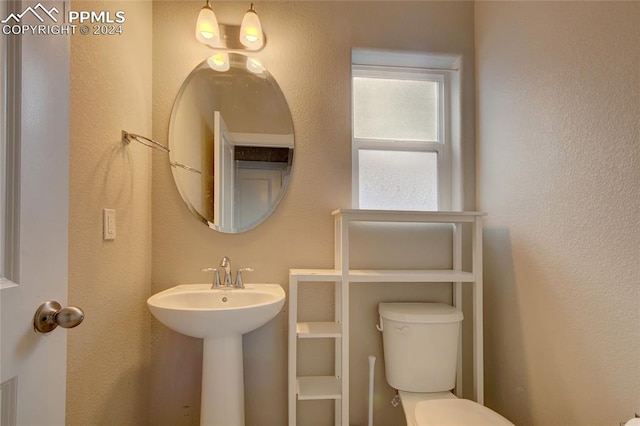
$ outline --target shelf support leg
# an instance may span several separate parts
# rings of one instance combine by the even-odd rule
[[[297,414],[296,410],[297,400],[296,390],[297,388],[297,329],[297,292],[298,282],[297,277],[290,275],[289,278],[289,321],[288,350],[288,366],[289,370],[288,375],[288,410],[289,426],[296,426]]]
[[[483,332],[483,269],[482,246],[482,218],[478,215],[475,220],[472,241],[473,270],[475,277],[475,281],[473,287],[474,333],[474,359],[475,363],[474,367],[475,377],[475,397],[477,402],[484,405],[484,369]]]
[[[336,376],[341,378],[341,399],[335,401],[335,424],[349,426],[349,420],[349,280],[349,220],[346,215],[342,217],[335,216],[334,229],[335,234],[334,261],[334,269],[341,271],[341,280],[336,282],[335,295],[335,318],[341,325],[341,338],[336,340],[335,347],[335,368]]]
[[[349,300],[350,284],[347,277],[344,276],[339,284],[342,295],[342,338],[340,339],[342,348],[341,360],[342,368],[342,392],[340,405],[341,405],[342,418],[341,425],[348,426],[349,424],[349,380],[350,376],[349,369],[349,338],[350,333],[349,314]]]
[[[463,227],[462,223],[455,223],[453,226],[453,270],[462,271],[462,252],[463,244],[462,237],[463,233],[462,232]],[[457,361],[457,368],[455,394],[462,399],[463,391],[463,339],[462,326],[459,337]],[[453,282],[453,305],[462,311],[462,282]]]

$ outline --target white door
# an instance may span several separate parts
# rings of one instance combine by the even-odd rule
[[[233,213],[234,207],[233,203],[234,179],[234,144],[222,115],[219,111],[214,111],[214,225],[216,225],[222,230],[229,232],[234,228],[233,217]]]
[[[16,130],[19,135],[20,156],[18,161],[12,158],[4,158],[1,183],[11,191],[15,187],[19,193],[11,202],[0,200],[0,210],[10,217],[12,211],[18,214],[2,232],[3,241],[15,231],[13,243],[3,243],[2,260],[14,258],[0,270],[1,328],[0,383],[2,383],[1,400],[1,425],[65,425],[66,361],[66,330],[60,327],[47,334],[35,333],[33,325],[34,313],[42,302],[55,299],[64,307],[67,301],[68,179],[69,103],[69,35],[24,35],[19,37],[22,44],[21,57],[2,62],[2,70],[18,63],[22,82],[19,94],[21,117]],[[16,186],[6,180],[6,171],[17,165]],[[55,6],[62,12],[61,3],[45,1],[38,3],[49,9]],[[3,115],[17,105],[14,100],[3,105]],[[22,10],[33,3],[25,2],[17,6]],[[17,88],[17,81],[11,81],[6,88]],[[11,129],[11,123],[3,123],[2,130]],[[2,19],[8,16],[7,10],[2,10]],[[1,35],[3,46],[7,41],[7,36]]]
[[[255,223],[269,213],[275,202],[275,198],[279,195],[282,184],[282,170],[265,168],[259,169],[237,168],[236,191],[236,220],[237,226],[244,227]]]

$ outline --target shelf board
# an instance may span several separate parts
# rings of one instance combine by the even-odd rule
[[[332,212],[332,216],[343,217],[348,221],[396,222],[453,223],[457,223],[474,222],[477,216],[485,216],[486,212],[462,211],[409,211],[375,210],[344,209],[338,209]]]
[[[475,278],[473,274],[469,272],[450,270],[351,270],[349,273],[349,281],[352,282],[474,282]]]
[[[475,282],[476,280],[473,273],[463,271],[449,270],[350,270],[347,277],[349,282],[459,282]],[[316,269],[292,269],[289,274],[297,276],[298,280],[304,282],[325,282],[329,281],[338,282],[341,280],[341,271],[328,269],[324,270]]]
[[[335,322],[299,322],[296,326],[297,334],[298,338],[339,338],[342,336],[341,325]]]
[[[333,376],[306,376],[306,377],[297,377],[297,396],[298,400],[318,400],[341,399],[341,380]]]
[[[337,282],[341,280],[341,271],[332,269],[290,269],[289,273],[292,276],[296,276],[299,281],[310,282],[330,282]]]

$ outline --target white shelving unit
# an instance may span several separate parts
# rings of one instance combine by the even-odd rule
[[[462,284],[467,283],[473,287],[473,328],[474,394],[476,402],[484,403],[483,361],[482,262],[482,217],[486,214],[481,212],[429,212],[338,209],[332,213],[335,221],[335,258],[334,269],[291,269],[289,276],[289,388],[288,396],[289,426],[296,426],[297,412],[297,400],[335,400],[335,425],[349,426],[349,282],[413,282],[432,283],[451,282],[453,286],[453,302],[456,307],[462,307]],[[453,270],[352,270],[349,266],[349,230],[351,222],[377,222],[450,223],[453,227]],[[333,322],[298,322],[298,285],[306,282],[308,286],[315,282],[333,282],[335,290],[335,306]],[[298,376],[297,355],[298,339],[307,339],[326,338],[334,339],[334,374],[330,376]],[[472,239],[471,244],[472,272],[462,271],[463,246],[462,241],[463,224],[471,224]],[[462,357],[459,353],[456,392],[459,396],[462,388]]]

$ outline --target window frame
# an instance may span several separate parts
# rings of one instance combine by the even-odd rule
[[[361,65],[353,63],[351,80],[352,86],[351,118],[352,138],[352,208],[360,208],[359,151],[368,149],[409,152],[413,151],[424,152],[433,152],[437,154],[437,188],[438,192],[437,205],[437,211],[452,210],[452,152],[451,129],[451,70],[394,66]],[[438,106],[437,141],[421,141],[386,139],[356,138],[354,133],[355,115],[354,117],[355,97],[353,83],[356,77],[375,78],[404,79],[408,80],[431,81],[438,83]]]

